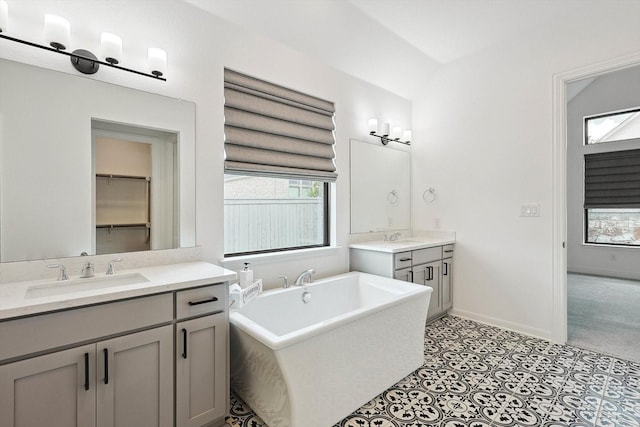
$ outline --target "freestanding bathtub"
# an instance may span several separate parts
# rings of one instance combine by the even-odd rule
[[[267,291],[242,308],[230,311],[231,387],[270,427],[330,427],[422,365],[424,358],[424,330],[431,291],[429,287],[364,273],[354,272],[319,280],[307,286]]]

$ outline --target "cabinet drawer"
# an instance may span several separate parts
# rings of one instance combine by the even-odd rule
[[[453,257],[454,251],[454,245],[452,244],[448,245],[446,245],[442,247],[442,258],[449,258]]]
[[[181,319],[224,310],[226,305],[228,289],[226,284],[217,284],[204,287],[181,291],[176,293],[176,318]]]
[[[440,260],[442,256],[442,247],[438,246],[439,247],[434,247],[422,249],[417,250],[413,251],[413,265],[416,265],[431,262],[431,261]]]
[[[394,274],[394,279],[410,282],[412,281],[411,273],[411,268],[403,268],[405,269],[400,269],[395,271]]]
[[[402,252],[394,255],[394,269],[396,270],[408,267],[410,267],[412,263],[412,252]]]
[[[172,295],[167,293],[103,304],[8,321],[0,323],[0,343],[12,343],[8,345],[0,345],[0,361],[54,348],[66,346],[80,342],[143,328],[172,321],[173,307],[173,300]]]

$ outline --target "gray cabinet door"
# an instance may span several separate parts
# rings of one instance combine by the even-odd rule
[[[92,344],[0,366],[0,427],[32,427],[36,426],[59,427],[77,426],[82,427],[90,427],[95,425],[95,345]]]
[[[225,312],[181,322],[176,325],[176,427],[199,427],[223,418],[226,413],[227,395],[227,378],[226,374],[227,358],[227,326]]]
[[[173,329],[170,325],[99,342],[97,346],[97,427],[131,426],[142,427],[173,427]]]
[[[443,260],[442,271],[442,295],[443,311],[446,311],[452,308],[453,298],[452,292],[453,280],[453,258],[447,258]]]
[[[442,295],[443,297],[441,278],[442,261],[435,261],[424,265],[425,273],[425,285],[432,287],[433,291],[430,298],[429,309],[428,308],[427,318],[431,318],[439,316],[443,312]]]

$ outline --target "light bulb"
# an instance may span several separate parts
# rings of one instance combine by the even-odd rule
[[[148,50],[149,72],[157,77],[161,77],[166,73],[167,63],[167,54],[164,50],[157,48],[149,48]]]
[[[374,118],[368,120],[368,125],[369,133],[372,134],[377,133],[378,129],[378,120]]]
[[[70,22],[60,16],[49,14],[45,14],[45,39],[47,43],[54,48],[60,50],[65,50],[70,44]]]
[[[122,57],[122,39],[118,36],[114,34],[106,32],[101,33],[101,41],[102,55],[106,62],[113,64],[117,64],[121,61]]]
[[[4,0],[0,0],[0,33],[5,32],[7,32],[8,24],[8,3]]]

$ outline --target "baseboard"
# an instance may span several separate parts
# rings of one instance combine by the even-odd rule
[[[567,267],[568,273],[582,274],[599,276],[615,278],[636,280],[640,280],[640,272],[634,272],[613,270],[609,270],[600,268],[596,268],[588,266],[579,266],[569,265]]]
[[[472,312],[454,308],[449,311],[449,314],[489,325],[498,327],[522,334],[553,342],[553,335],[552,331],[535,328],[522,324],[479,314]]]

